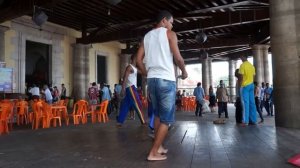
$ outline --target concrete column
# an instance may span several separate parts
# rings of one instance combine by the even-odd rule
[[[123,78],[123,76],[127,66],[128,66],[129,63],[130,65],[130,59],[131,55],[129,54],[120,54],[120,77]]]
[[[87,99],[87,93],[89,85],[89,51],[90,45],[76,44],[73,45],[74,49],[73,66],[73,95],[75,99],[76,100],[83,99]]]
[[[209,93],[209,70],[208,63],[208,59],[204,59],[203,61],[202,59],[202,86],[206,95],[210,94]]]
[[[212,70],[212,58],[207,58],[208,62],[208,70],[209,78],[208,76],[209,80],[209,86],[213,85],[213,81]]]
[[[262,45],[261,48],[261,53],[263,60],[264,74],[262,75],[264,75],[263,79],[264,77],[264,81],[265,83],[269,83],[271,82],[270,79],[269,70],[269,66],[268,53],[269,45]]]
[[[10,28],[3,26],[1,26],[0,24],[0,62],[5,62],[5,31],[6,31]]]
[[[235,76],[236,63],[238,61],[234,60],[229,60],[229,94],[230,102],[234,102],[235,100],[236,95],[235,91],[235,87],[236,83]]]
[[[300,100],[300,57],[299,59],[300,51],[300,37],[298,36],[300,33],[300,0],[271,0],[270,3],[270,27],[271,39],[273,71],[274,90],[273,91],[275,110],[275,122],[276,126],[285,127],[296,128],[300,129],[300,108],[299,104]]]
[[[262,45],[253,45],[252,47],[253,57],[253,61],[255,68],[256,71],[255,80],[256,81],[260,84],[262,83],[260,82],[265,82],[264,75],[264,73],[263,56],[261,51]]]

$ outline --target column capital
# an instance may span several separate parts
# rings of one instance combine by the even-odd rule
[[[92,48],[91,44],[84,44],[78,43],[74,43],[70,45],[73,47],[80,48],[85,48],[89,49]]]
[[[0,25],[0,32],[4,32],[10,29],[9,28],[9,27],[4,26]]]
[[[252,44],[252,49],[255,50],[268,50],[270,46],[271,45],[261,44],[254,44],[253,46]]]
[[[228,62],[231,63],[237,62],[237,60],[235,59],[229,59]]]

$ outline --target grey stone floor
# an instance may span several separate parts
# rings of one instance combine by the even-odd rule
[[[178,112],[176,117],[177,121],[172,127],[164,145],[169,149],[167,161],[150,162],[146,161],[147,153],[153,140],[148,136],[148,128],[140,125],[138,120],[127,120],[122,128],[116,128],[114,118],[107,123],[90,124],[75,126],[64,126],[60,128],[41,129],[34,131],[28,128],[16,128],[8,135],[0,136],[0,168],[20,168],[24,167],[37,168],[123,168],[185,168],[189,167],[198,168],[278,168],[294,167],[285,162],[288,158],[300,152],[300,130],[287,129],[274,127],[274,117],[265,117],[265,123],[255,126],[242,127],[235,124],[234,119],[234,109],[233,105],[229,105],[229,119],[226,124],[220,125],[216,125],[211,122],[217,117],[217,113],[206,113],[202,118],[194,116],[194,112]]]

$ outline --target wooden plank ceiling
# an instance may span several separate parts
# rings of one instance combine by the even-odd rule
[[[82,32],[82,37],[77,39],[77,43],[82,43],[86,44],[112,41],[116,40],[126,44],[127,48],[121,51],[128,54],[135,53],[139,43],[145,33],[151,29],[153,25],[152,19],[159,10],[167,9],[174,15],[174,30],[178,36],[180,50],[187,64],[197,63],[201,61],[199,57],[200,50],[205,50],[215,61],[220,60],[236,59],[240,54],[247,54],[251,53],[250,46],[254,44],[265,44],[270,42],[269,27],[269,0],[87,0],[0,0],[0,23],[24,15],[28,15],[32,16],[34,5],[44,8],[44,11],[49,17],[48,21],[54,23],[75,29]],[[208,37],[207,41],[203,44],[198,43],[195,38],[199,32],[204,32]]]

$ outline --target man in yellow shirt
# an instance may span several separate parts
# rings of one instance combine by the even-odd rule
[[[247,56],[242,56],[241,59],[243,63],[241,65],[239,69],[240,84],[241,88],[242,103],[244,104],[244,108],[243,123],[244,126],[249,124],[256,124],[257,118],[256,114],[256,110],[254,94],[254,86],[253,82],[255,73],[255,67],[247,60]]]

